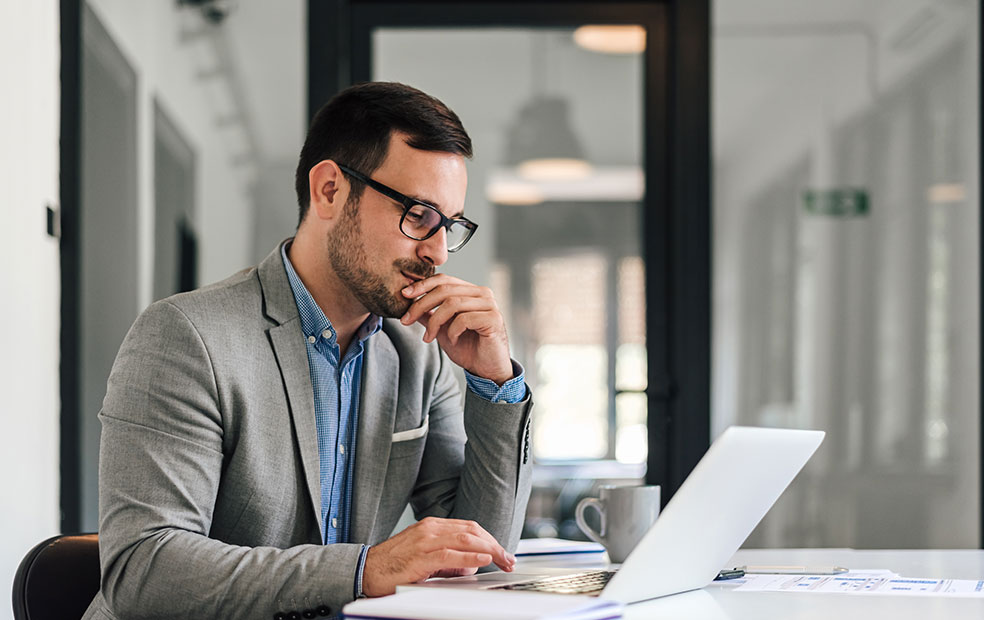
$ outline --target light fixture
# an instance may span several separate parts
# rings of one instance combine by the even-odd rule
[[[580,143],[570,124],[567,101],[558,97],[538,96],[522,107],[514,124],[508,130],[507,162],[516,168],[521,177],[530,180],[551,180],[583,178],[591,173],[591,166],[584,158]]]
[[[546,181],[559,180],[572,180],[589,177],[592,171],[592,165],[580,158],[566,158],[556,157],[554,158],[544,158],[527,160],[519,164],[517,171],[520,177],[529,180],[542,180]]]
[[[591,166],[589,175],[579,179],[548,180],[529,180],[520,176],[515,168],[494,168],[486,179],[486,196],[492,204],[533,205],[545,202],[595,202],[604,203],[637,202],[643,199],[645,188],[644,172],[638,165],[622,166]]]
[[[950,203],[961,202],[966,199],[966,189],[964,185],[960,183],[937,183],[930,186],[927,190],[927,198],[930,203]]]
[[[544,194],[536,184],[517,180],[506,180],[494,180],[488,183],[486,189],[486,196],[490,203],[506,205],[521,205],[525,206],[539,204],[544,202]]]
[[[610,54],[635,54],[643,52],[646,46],[646,30],[640,25],[586,25],[576,29],[573,36],[575,42],[581,47],[591,51]]]
[[[570,123],[568,100],[559,96],[546,94],[549,75],[547,68],[548,60],[548,34],[534,33],[531,37],[531,99],[521,107],[513,123],[508,127],[505,158],[507,165],[514,168],[521,180],[531,181],[579,179],[591,174],[591,166],[585,159],[582,147]]]

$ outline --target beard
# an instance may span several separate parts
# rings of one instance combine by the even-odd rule
[[[386,274],[375,273],[369,270],[368,254],[364,243],[356,204],[350,200],[343,208],[343,215],[337,226],[326,237],[328,259],[335,273],[359,302],[372,314],[386,318],[399,318],[405,314],[414,300],[406,298],[401,293],[403,286],[395,291],[391,290]],[[434,266],[423,261],[401,258],[393,262],[393,274],[403,272],[423,278],[433,276],[436,270]]]

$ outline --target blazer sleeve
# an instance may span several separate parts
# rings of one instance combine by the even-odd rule
[[[440,351],[440,368],[435,382],[430,411],[430,427],[418,478],[411,501],[416,517],[437,516],[476,521],[510,551],[514,551],[519,541],[531,488],[532,462],[529,450],[532,397],[528,388],[522,401],[514,404],[493,403],[466,389],[463,416],[459,384],[453,374],[450,360]]]
[[[223,466],[223,413],[219,403],[217,385],[206,345],[188,317],[170,301],[155,303],[139,317],[125,339],[111,373],[100,419],[102,424],[99,473],[101,593],[112,612],[120,618],[273,617],[278,612],[329,607],[333,614],[354,597],[353,585],[361,544],[303,545],[286,548],[233,546],[208,537]]]

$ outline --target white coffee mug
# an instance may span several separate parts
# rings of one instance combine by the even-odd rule
[[[575,513],[577,525],[590,539],[603,545],[608,552],[610,561],[614,563],[622,563],[650,528],[658,516],[660,508],[660,486],[626,486],[604,485],[599,487],[599,498],[585,498],[578,503]],[[584,512],[589,508],[594,508],[600,515],[600,528],[596,531],[587,524],[584,518]]]

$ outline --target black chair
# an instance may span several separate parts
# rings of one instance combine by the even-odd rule
[[[97,534],[56,535],[40,543],[28,552],[18,567],[13,584],[13,610],[15,620],[73,620],[80,619],[100,588],[100,571]]]

